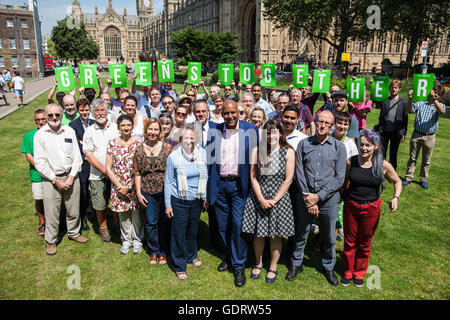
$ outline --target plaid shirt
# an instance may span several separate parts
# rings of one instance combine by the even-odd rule
[[[414,130],[420,133],[434,133],[437,131],[438,127],[439,114],[433,102],[430,105],[428,101],[420,101],[412,104],[412,112],[417,114],[415,120],[414,126]],[[443,113],[447,112],[446,111],[446,107],[443,103]]]

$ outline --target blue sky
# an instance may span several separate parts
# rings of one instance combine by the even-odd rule
[[[61,0],[57,1],[53,0],[38,0],[38,9],[40,17],[42,29],[42,36],[50,35],[52,27],[56,25],[57,21],[60,20],[70,12],[70,9],[68,9],[73,2],[73,0]],[[107,6],[108,0],[78,0],[81,6],[83,13],[94,13],[96,5],[100,14],[104,13]],[[123,10],[126,6],[128,15],[136,15],[136,0],[112,0],[114,8],[119,15],[123,14]],[[154,4],[155,14],[163,10],[163,0],[154,0]],[[5,4],[23,4],[29,2],[26,0],[0,0],[0,3]]]

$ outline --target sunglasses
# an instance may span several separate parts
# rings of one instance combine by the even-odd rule
[[[176,115],[182,117],[186,117],[187,115],[187,113],[176,112]]]
[[[45,118],[39,118],[34,120],[36,121],[35,122],[47,121],[46,120]]]
[[[60,113],[56,113],[54,114],[48,114],[47,116],[50,118],[56,117],[57,118],[61,117],[61,114]]]
[[[245,111],[241,110],[238,112],[242,115],[245,113],[243,112]]]

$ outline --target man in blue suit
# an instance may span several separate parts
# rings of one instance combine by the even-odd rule
[[[248,193],[250,188],[250,155],[253,148],[258,146],[259,137],[256,126],[239,120],[239,113],[237,103],[231,99],[224,102],[222,113],[225,123],[211,125],[208,135],[208,143],[206,148],[209,164],[208,169],[209,177],[207,194],[209,205],[214,207],[220,235],[226,248],[227,258],[218,267],[218,271],[226,271],[230,265],[234,270],[235,285],[241,287],[246,283],[245,270],[245,265],[247,254],[247,243],[241,236],[242,218]]]
[[[89,197],[88,192],[90,169],[90,164],[86,159],[84,154],[82,150],[82,145],[85,129],[89,126],[95,123],[95,120],[89,119],[90,111],[90,104],[89,100],[82,98],[77,101],[77,110],[80,115],[77,119],[73,120],[69,125],[75,131],[83,161],[82,168],[79,176],[80,180],[80,210],[81,228],[86,231],[90,229],[87,223],[87,215],[86,211],[88,206]]]

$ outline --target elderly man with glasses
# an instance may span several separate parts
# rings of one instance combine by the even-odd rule
[[[67,213],[66,217],[67,231],[69,239],[79,243],[86,243],[88,239],[80,234],[81,225],[80,216],[80,184],[78,175],[81,170],[82,160],[76,137],[75,131],[67,125],[62,125],[61,120],[63,112],[62,108],[58,105],[54,104],[49,104],[45,110],[47,122],[35,135],[34,139],[35,167],[42,177],[44,206],[46,226],[45,230],[46,254],[51,255],[56,254],[56,246],[59,234],[58,233],[61,202],[63,202]]]

